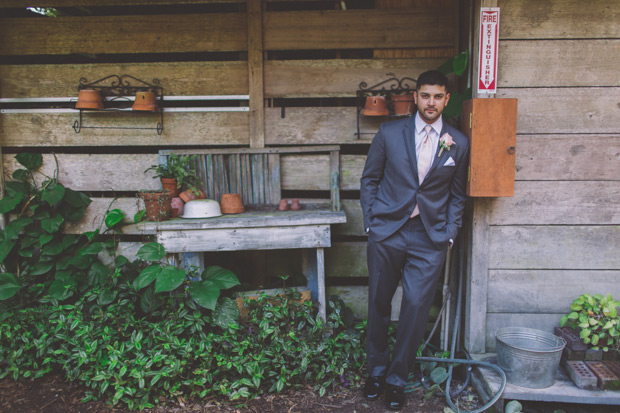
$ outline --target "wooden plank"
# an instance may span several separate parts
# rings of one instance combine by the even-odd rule
[[[524,313],[489,313],[487,319],[487,329],[485,333],[486,347],[484,352],[496,352],[496,345],[495,333],[499,328],[508,327],[518,327],[535,328],[552,334],[554,327],[559,326],[561,317],[566,314],[564,312],[551,314],[543,313],[532,314]]]
[[[151,172],[144,173],[144,170],[158,161],[158,156],[154,154],[113,154],[97,155],[75,154],[57,154],[58,166],[58,181],[65,186],[77,191],[127,191],[150,190],[162,188],[160,181],[152,178]],[[43,154],[43,164],[40,171],[47,176],[53,176],[56,166],[53,155]],[[13,157],[5,154],[3,160],[5,171],[9,174],[21,167]],[[45,178],[40,174],[34,174],[39,185]]]
[[[620,27],[617,23],[620,19],[620,3],[615,1],[593,2],[585,7],[582,2],[570,0],[556,0],[543,2],[536,0],[513,0],[502,3],[500,33],[500,39],[550,39],[561,38],[570,39],[607,38],[620,38]]]
[[[36,113],[3,114],[0,126],[0,138],[3,146],[19,147],[72,146],[158,146],[174,145],[178,146],[193,145],[249,145],[249,118],[247,112],[195,112],[187,113],[180,112],[176,113],[164,113],[164,130],[161,136],[154,130],[92,129],[85,129],[76,134],[72,128],[78,114],[64,113],[60,114]],[[154,114],[136,114],[132,112],[108,112],[104,113],[83,113],[83,126],[108,126],[155,127],[159,117]]]
[[[489,221],[491,225],[610,225],[620,225],[620,181],[517,181],[515,185],[515,196],[511,198],[495,198],[490,203],[490,214]]]
[[[605,88],[538,88],[498,89],[497,97],[514,98],[519,99],[519,107],[517,119],[517,133],[521,134],[540,133],[617,133],[620,128],[620,108],[618,104],[618,97],[620,93],[620,87],[609,87]],[[524,110],[524,108],[536,108],[537,106],[545,110]],[[579,106],[575,107],[575,102],[579,102]]]
[[[391,77],[401,78],[406,77],[416,78],[419,73],[439,67],[446,59],[442,58],[431,58],[427,59],[346,59],[265,61],[265,96],[269,98],[278,97],[354,97],[361,82],[366,82],[367,87],[377,84]]]
[[[265,123],[266,145],[316,144],[324,144],[345,143],[349,141],[358,141],[355,135],[356,127],[356,108],[350,107],[293,107],[289,108],[265,108]],[[284,117],[281,116],[284,109]]]
[[[266,50],[348,49],[355,48],[402,48],[429,47],[452,47],[457,34],[458,25],[456,8],[446,10],[439,7],[410,10],[371,10],[268,12],[264,13],[264,46]]]
[[[349,236],[366,236],[363,223],[363,218],[361,206],[359,200],[343,199],[341,202],[341,208],[346,212],[347,223],[332,226],[332,232],[334,235]]]
[[[87,208],[84,216],[80,221],[74,222],[66,221],[65,228],[65,233],[79,234],[99,228],[105,217],[106,211],[113,209],[121,209],[126,215],[124,223],[129,224],[133,222],[133,218],[137,211],[144,208],[144,203],[139,197],[133,198],[91,198],[92,202]],[[123,227],[123,234],[155,234],[155,231],[144,231],[138,230],[134,224]],[[105,223],[102,229],[105,230]]]
[[[603,180],[618,180],[618,153],[620,153],[620,135],[517,135],[516,167],[516,180],[584,180],[588,181]]]
[[[608,271],[586,270],[581,271],[569,270],[493,270],[489,272],[488,293],[488,313],[568,313],[570,305],[582,293],[605,295],[609,293],[616,299],[620,296],[620,270]]]
[[[250,148],[261,148],[265,146],[265,126],[264,81],[263,44],[263,30],[262,7],[261,0],[247,0],[247,7],[248,72],[249,82],[250,106]]]
[[[282,189],[330,190],[329,163],[329,155],[283,155],[280,160],[282,176],[281,179],[281,185]]]
[[[620,268],[620,255],[616,253],[620,247],[620,226],[491,226],[489,233],[489,261],[488,265],[489,269],[575,269],[612,270]]]
[[[467,269],[467,278],[465,296],[465,332],[464,339],[466,349],[473,353],[483,353],[485,348],[485,332],[487,328],[487,291],[489,260],[490,253],[489,248],[491,244],[489,237],[489,210],[488,205],[489,199],[483,198],[473,199],[473,209],[471,219],[471,232],[468,236],[467,241],[469,249],[468,254],[470,263]]]
[[[142,53],[243,51],[247,49],[246,13],[209,13],[205,14],[136,15],[132,16],[90,16],[46,18],[18,18],[0,19],[0,37],[3,41],[0,45],[0,55],[47,55],[85,53],[92,54],[115,53]]]
[[[331,247],[325,251],[326,269],[326,274],[328,278],[368,277],[366,257],[366,242],[334,242]]]
[[[368,303],[368,286],[332,286],[326,288],[327,296],[336,295],[342,299],[348,307],[352,310],[355,317],[363,319],[367,319]],[[391,320],[395,321],[399,319],[401,300],[402,302],[402,287],[398,286],[396,291],[392,300],[391,307],[392,307]]]
[[[500,74],[498,81],[499,87],[565,87],[620,86],[620,80],[617,75],[617,69],[618,63],[617,52],[620,48],[620,39],[587,39],[585,40],[552,40],[530,41],[524,40],[504,41],[499,43],[499,55],[498,70]],[[502,14],[502,25],[505,18]],[[597,62],[594,67],[591,62]]]
[[[158,241],[170,252],[215,251],[259,250],[274,249],[303,248],[329,247],[331,243],[329,233],[329,225],[306,225],[302,226],[282,227],[267,227],[236,229],[223,229],[168,231],[158,233]]]
[[[0,66],[0,98],[77,97],[80,78],[84,77],[90,82],[115,74],[121,75],[126,74],[150,82],[154,79],[159,79],[165,96],[228,95],[248,94],[247,62],[187,62],[127,63],[75,64],[5,65]]]
[[[366,155],[341,155],[341,169],[342,173],[341,178],[341,186],[342,190],[360,190],[360,181],[365,163],[366,159]]]

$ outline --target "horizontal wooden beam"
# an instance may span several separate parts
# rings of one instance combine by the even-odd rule
[[[620,3],[615,1],[595,2],[588,3],[586,8],[582,2],[570,0],[555,0],[542,2],[538,0],[509,0],[501,3],[500,39],[547,39],[562,38],[567,39],[620,38],[620,27],[617,23],[620,19]]]
[[[620,255],[616,253],[620,248],[620,226],[542,226],[491,226],[489,230],[489,265],[489,269],[505,270],[522,269],[537,269],[614,270],[620,268]]]
[[[490,200],[489,225],[620,225],[620,181],[516,181],[514,197],[495,198]]]
[[[168,113],[164,112],[164,130],[161,136],[154,130],[106,129],[84,129],[79,133],[74,132],[73,125],[78,118],[77,114],[51,114],[45,113],[23,114],[3,114],[0,124],[0,140],[3,146],[24,147],[55,146],[127,146],[244,145],[249,144],[249,125],[247,112],[216,112]],[[159,114],[152,114],[125,112],[84,112],[83,117],[83,126],[125,127],[141,127],[154,128],[159,120]]]
[[[77,97],[80,79],[85,78],[89,83],[113,74],[121,75],[126,74],[148,82],[158,78],[163,89],[164,97],[169,96],[222,95],[248,95],[247,62],[169,62],[126,64],[87,64],[65,65],[58,64],[40,65],[0,65],[0,98]]]
[[[620,87],[608,87],[606,88],[520,88],[510,89],[506,88],[498,89],[497,98],[518,98],[517,134],[551,133],[583,134],[602,133],[612,134],[620,131],[620,107],[618,107],[618,97],[620,93]],[[540,110],[528,110],[532,108],[540,108]]]
[[[609,293],[617,300],[620,295],[620,270],[608,271],[543,270],[494,270],[489,272],[487,309],[489,313],[568,313],[570,305],[582,293],[605,295]]]
[[[171,0],[28,0],[28,7],[51,7],[55,8],[66,7],[88,7],[111,6],[148,5],[167,5],[171,4]],[[246,0],[175,0],[175,4],[201,4],[224,3],[245,3]],[[24,4],[23,0],[3,0],[0,4],[0,8],[23,8]]]
[[[603,180],[618,180],[618,153],[620,153],[620,134],[610,135],[594,135],[590,134],[578,135],[573,134],[557,135],[517,135],[516,165],[516,180],[584,180],[588,181]]]
[[[0,19],[0,55],[38,55],[81,54],[200,52],[243,51],[247,49],[246,13],[214,13],[208,14],[116,16],[67,17],[47,18],[16,18]]]
[[[264,50],[350,49],[361,48],[365,49],[384,48],[447,47],[452,47],[456,38],[458,26],[456,9],[437,8],[418,8],[410,10],[366,10],[283,12],[266,12],[264,16]]]
[[[618,63],[617,52],[620,48],[620,40],[616,39],[552,40],[531,41],[525,40],[503,41],[499,43],[498,83],[500,87],[563,87],[620,86],[620,80],[617,74]]]

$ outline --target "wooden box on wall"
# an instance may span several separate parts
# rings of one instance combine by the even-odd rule
[[[504,99],[496,98],[482,99],[471,99],[463,103],[463,112],[461,120],[461,129],[468,137],[470,141],[470,166],[467,185],[467,194],[472,197],[509,197],[514,196],[516,132],[517,112],[517,99]]]

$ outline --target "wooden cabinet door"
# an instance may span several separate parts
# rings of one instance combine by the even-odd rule
[[[467,187],[467,194],[472,197],[510,197],[514,195],[516,135],[517,99],[508,99],[498,98],[482,99],[471,99],[463,103],[463,112],[461,120],[461,129],[468,137],[470,141],[470,163]]]

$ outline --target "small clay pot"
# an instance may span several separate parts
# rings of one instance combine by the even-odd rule
[[[156,96],[154,92],[147,91],[145,92],[137,92],[136,94],[134,103],[131,110],[138,111],[157,111]]]
[[[173,178],[159,178],[161,179],[162,187],[164,190],[168,190],[171,194],[171,198],[177,197],[180,191],[180,190],[177,185],[177,180]]]
[[[391,100],[393,105],[394,115],[411,115],[413,112],[413,104],[414,100],[413,95],[392,95]]]
[[[300,210],[302,208],[300,204],[299,199],[292,199],[292,201],[290,209],[294,211]]]
[[[286,199],[282,199],[280,202],[279,207],[278,205],[278,210],[282,211],[289,210],[289,207],[288,202]]]
[[[366,100],[365,109],[364,107],[363,114],[365,116],[384,116],[389,114],[389,113],[385,99],[385,97],[381,96],[368,96]]]
[[[99,91],[95,90],[87,89],[83,89],[79,91],[78,99],[75,106],[76,109],[91,109],[96,110],[103,109],[103,102],[102,97]]]
[[[190,191],[189,189],[179,193],[179,197],[186,203],[192,200],[199,199],[205,199],[206,197],[205,193],[202,190],[198,189],[199,194],[197,196],[191,189]]]
[[[245,209],[242,202],[241,195],[238,193],[228,193],[226,194],[222,194],[221,199],[220,205],[222,214],[237,214],[245,212]]]
[[[169,192],[163,190],[160,192],[142,192],[138,195],[143,198],[145,205],[146,213],[148,221],[164,221],[169,219],[171,212],[171,198]]]
[[[184,211],[184,203],[180,197],[175,197],[171,199],[171,206],[173,210],[176,209],[177,211],[177,215],[182,215]],[[173,217],[175,217],[174,212],[173,213]]]

